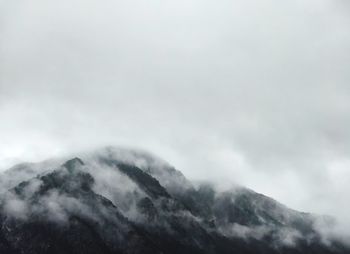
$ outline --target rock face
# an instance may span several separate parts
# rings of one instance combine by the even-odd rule
[[[55,164],[36,170],[38,165],[30,164],[20,164],[11,174],[11,183],[19,182],[0,195],[0,253],[9,254],[63,254],[156,253],[221,253],[244,253],[265,254],[284,253],[297,254],[304,253],[331,254],[350,253],[350,249],[341,243],[331,239],[324,243],[322,235],[317,231],[318,216],[294,211],[267,197],[242,187],[224,192],[218,192],[210,185],[195,187],[178,171],[169,165],[147,154],[120,150],[113,148],[107,148],[97,152],[83,155],[79,158],[70,159],[60,165]],[[3,181],[10,172],[5,172]],[[25,168],[25,173],[21,172],[21,168]]]

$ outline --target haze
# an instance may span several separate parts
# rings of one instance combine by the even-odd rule
[[[0,167],[2,171],[20,161],[38,161],[104,145],[128,146],[147,150],[166,160],[193,180],[212,181],[224,188],[236,182],[270,196],[295,209],[333,215],[343,222],[344,228],[350,227],[350,208],[348,204],[350,171],[350,93],[350,30],[350,6],[347,0],[267,0],[211,1],[207,0],[147,1],[134,0],[128,1],[62,0],[2,1],[0,3]]]

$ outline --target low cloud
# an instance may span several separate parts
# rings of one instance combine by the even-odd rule
[[[234,182],[251,188],[274,198],[296,209],[335,216],[342,226],[338,232],[344,232],[350,227],[349,186],[345,180],[350,178],[349,162],[350,140],[349,56],[350,34],[349,4],[345,0],[229,1],[196,0],[184,1],[100,1],[64,0],[54,3],[38,0],[33,2],[19,1],[0,1],[0,140],[0,167],[2,171],[21,161],[39,161],[52,157],[63,157],[78,151],[105,145],[122,145],[141,148],[153,152],[181,170],[191,180],[210,180],[225,188]],[[16,182],[9,180],[0,185],[12,185]]]
[[[97,151],[81,153],[85,157],[84,164],[75,164],[75,172],[67,166],[55,166],[53,161],[58,162],[64,159],[54,159],[51,163],[25,164],[35,168],[45,165],[51,165],[52,171],[42,169],[37,172],[26,169],[33,174],[15,188],[2,194],[1,209],[7,217],[22,220],[31,220],[38,216],[42,219],[65,226],[75,215],[95,221],[100,225],[105,225],[107,220],[118,224],[123,230],[127,230],[126,223],[115,215],[119,212],[129,220],[135,223],[144,225],[149,228],[162,228],[175,235],[179,233],[172,226],[172,220],[181,220],[181,225],[190,229],[194,225],[199,225],[210,232],[214,222],[219,233],[228,237],[241,238],[247,241],[272,238],[277,248],[297,246],[300,241],[313,242],[318,236],[324,245],[330,245],[336,240],[348,244],[347,229],[334,218],[327,216],[313,216],[292,210],[267,197],[237,185],[227,190],[223,190],[221,185],[214,186],[209,183],[205,184],[192,185],[188,181],[182,190],[184,178],[179,172],[175,173],[171,166],[148,153],[126,149],[108,147]],[[117,165],[109,164],[105,160],[113,160],[131,165],[139,164],[158,180],[170,186],[168,190],[176,198],[169,200],[163,196],[155,198],[147,194],[138,184],[119,170]],[[187,210],[183,204],[176,199],[190,194],[195,190],[206,199],[213,212],[214,218],[207,218],[195,215]],[[90,200],[80,196],[79,191],[86,186],[85,179],[97,199]],[[18,170],[18,180],[14,171],[12,178],[14,182],[19,182],[24,176]],[[104,199],[109,200],[111,206],[116,206],[115,210],[107,207]],[[46,184],[53,184],[52,188],[42,192]],[[80,175],[77,179],[64,178],[70,175],[72,177]],[[296,227],[303,222],[303,229]],[[306,227],[310,232],[302,232]],[[234,222],[231,213],[235,213]],[[55,187],[58,181],[62,181],[59,185]],[[164,171],[159,176],[159,170]],[[68,188],[68,192],[63,191]]]

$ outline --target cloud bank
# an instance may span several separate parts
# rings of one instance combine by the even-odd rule
[[[271,196],[296,209],[334,215],[343,222],[346,229],[350,223],[350,208],[347,203],[350,192],[347,182],[350,176],[349,165],[350,136],[348,132],[350,121],[349,85],[350,77],[348,66],[350,59],[349,4],[343,0],[278,1],[274,0],[224,1],[138,1],[52,1],[36,0],[32,1],[0,1],[0,168],[5,169],[20,161],[35,161],[54,156],[63,156],[75,151],[103,145],[124,145],[146,149],[169,161],[191,179],[212,180],[224,187],[236,182]]]

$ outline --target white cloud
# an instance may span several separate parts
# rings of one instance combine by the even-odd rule
[[[38,0],[34,1],[0,1],[0,168],[5,168],[21,160],[40,160],[48,157],[68,154],[73,151],[111,144],[139,147],[150,151],[167,160],[193,179],[213,179],[219,182],[238,182],[276,198],[295,208],[322,213],[331,213],[349,222],[350,207],[346,205],[350,189],[343,182],[350,174],[346,163],[339,168],[339,163],[346,161],[350,150],[349,119],[350,103],[348,62],[350,56],[349,5],[343,0],[282,1],[273,0],[223,1],[137,1],[49,1]]]

